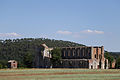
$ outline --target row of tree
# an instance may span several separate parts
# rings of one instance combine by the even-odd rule
[[[109,52],[105,51],[105,56],[104,54],[105,58],[107,58],[109,62],[109,68],[112,68],[112,63],[115,62],[115,67],[116,69],[120,69],[120,53],[114,52]]]

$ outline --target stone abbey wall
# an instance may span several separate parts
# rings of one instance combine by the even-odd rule
[[[91,59],[91,47],[65,47],[67,48],[62,48],[62,59]]]
[[[52,58],[50,52],[48,52],[52,50],[52,48],[48,48],[45,44],[42,44],[43,45],[40,45],[39,49],[38,47],[36,51],[37,51],[35,54],[34,65],[33,63],[34,66],[32,67],[37,68],[50,68],[51,67],[51,63],[50,58]]]
[[[63,59],[62,62],[62,68],[89,68],[89,61],[86,59]]]
[[[61,61],[61,64],[57,65],[58,66],[54,66],[52,67],[61,68],[81,68],[96,69],[108,69],[108,60],[104,58],[104,48],[103,46],[99,47],[98,46],[94,47],[90,46],[92,47],[83,46],[81,47],[65,47],[61,48],[61,54],[62,52],[61,57],[62,57]],[[49,48],[44,45],[45,46],[41,46],[40,50],[39,48],[38,51],[35,56],[35,67],[38,68],[50,68],[52,66],[51,63],[50,58],[53,58],[50,55],[52,54],[48,53],[49,51]],[[52,49],[52,48],[50,49],[51,51]],[[46,55],[47,54],[49,55]]]
[[[97,69],[107,69],[108,67],[108,60],[104,58],[104,48],[103,46],[99,47],[88,47],[84,46],[82,47],[68,47],[62,48],[62,61],[61,61],[63,69],[64,68],[82,68]]]

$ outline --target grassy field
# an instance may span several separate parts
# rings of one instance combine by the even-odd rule
[[[120,70],[116,69],[110,70],[112,69],[106,70],[99,70],[101,69],[97,70],[83,69],[21,69],[13,70],[15,69],[7,70],[9,69],[3,70],[4,69],[0,70],[0,80],[120,80]]]

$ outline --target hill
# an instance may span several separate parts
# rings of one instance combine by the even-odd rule
[[[45,44],[49,47],[71,47],[84,46],[84,45],[68,41],[58,40],[51,39],[39,38],[36,39],[32,38],[25,38],[23,39],[16,39],[10,40],[12,39],[4,40],[0,40],[0,67],[3,68],[7,67],[7,61],[10,60],[17,60],[19,64],[18,63],[18,67],[24,67],[31,68],[33,64],[34,54],[37,53],[37,47],[38,47],[42,44],[44,43]]]
[[[120,57],[120,52],[109,52],[112,57],[113,55],[114,59],[116,59]]]

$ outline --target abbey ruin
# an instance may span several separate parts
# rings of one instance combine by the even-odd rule
[[[89,47],[83,46],[85,47],[68,47],[62,48],[62,67],[65,68],[81,68],[96,69],[108,69],[108,59],[105,59],[104,54],[104,49],[103,45],[102,47]]]
[[[80,68],[95,69],[108,69],[108,59],[105,59],[104,54],[104,48],[103,46],[99,47],[98,46],[96,47],[92,47],[82,46],[80,47],[62,47],[61,50],[61,55],[62,59],[61,60],[61,64],[56,67],[61,68]],[[35,59],[37,69],[38,68],[50,68],[52,64],[51,63],[50,59],[52,58],[50,51],[54,49],[53,48],[49,48],[44,44],[42,44],[43,50],[39,49],[40,50],[38,54],[37,54]]]

